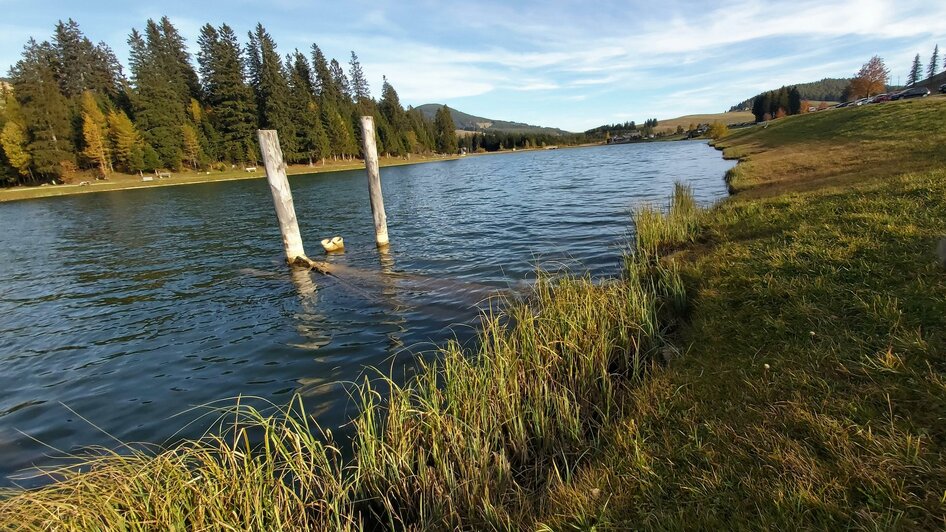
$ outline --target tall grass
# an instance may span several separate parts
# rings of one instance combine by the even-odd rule
[[[687,300],[677,269],[654,260],[657,252],[693,237],[698,210],[687,187],[677,186],[667,214],[649,210],[638,212],[638,252],[627,259],[628,273],[622,280],[597,285],[588,278],[539,276],[531,298],[519,303],[505,302],[485,314],[477,348],[471,353],[455,343],[448,344],[434,362],[421,362],[416,377],[401,385],[388,378],[363,383],[357,390],[363,409],[355,421],[354,458],[343,465],[338,450],[308,422],[298,402],[269,416],[244,406],[231,413],[235,423],[226,431],[155,455],[111,453],[84,464],[83,472],[61,471],[63,479],[45,488],[15,494],[0,503],[0,526],[69,529],[348,529],[372,524],[390,528],[517,528],[542,509],[544,493],[565,481],[597,441],[604,426],[621,415],[622,395],[642,379],[664,342],[667,319]]]
[[[653,261],[664,252],[690,242],[695,238],[699,227],[700,209],[695,200],[689,186],[676,182],[667,210],[651,204],[643,204],[634,211],[634,222],[636,234],[634,245],[635,260],[644,261]]]

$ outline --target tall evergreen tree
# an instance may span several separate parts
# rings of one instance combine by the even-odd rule
[[[291,65],[289,81],[291,106],[296,111],[294,115],[296,133],[297,137],[296,142],[298,150],[297,162],[307,162],[311,165],[315,161],[324,160],[330,153],[329,141],[323,127],[320,114],[313,90],[312,72],[307,58],[297,50],[287,61],[291,60]]]
[[[381,99],[378,104],[379,111],[389,127],[389,131],[385,131],[383,142],[387,152],[396,156],[404,155],[411,150],[411,143],[407,136],[410,129],[405,112],[400,103],[398,93],[384,76],[383,81]]]
[[[70,139],[72,131],[70,104],[60,91],[55,72],[55,49],[47,42],[39,44],[31,38],[24,49],[23,56],[11,70],[11,80],[29,138],[28,148],[35,172],[48,178],[56,178],[62,176],[66,168],[75,164],[75,148]]]
[[[260,128],[278,130],[282,150],[288,154],[297,154],[295,127],[292,118],[292,110],[290,100],[290,93],[285,71],[274,41],[260,23],[249,35],[250,76],[255,95]]]
[[[344,71],[337,60],[333,58],[330,63],[330,70],[333,81],[343,99],[347,100],[348,102],[353,101],[351,87],[349,81]]]
[[[180,168],[183,156],[180,128],[187,120],[186,103],[190,101],[182,99],[189,94],[183,78],[175,75],[172,67],[168,66],[168,59],[160,28],[154,21],[148,20],[147,39],[134,29],[129,37],[130,55],[130,64],[134,89],[131,98],[136,124],[147,142],[156,152],[162,165],[172,168]]]
[[[931,78],[938,73],[939,63],[939,56],[938,43],[934,48],[927,71],[927,77]]]
[[[908,77],[907,84],[910,85],[914,85],[922,79],[922,73],[923,71],[919,53],[916,55]]]
[[[201,101],[201,93],[198,77],[191,63],[185,40],[166,16],[160,19],[159,24],[160,45],[159,51],[168,74],[173,76],[176,84],[182,85],[178,89],[184,102],[188,102],[192,98]]]
[[[349,63],[350,67],[350,71],[351,90],[356,103],[361,103],[371,99],[370,90],[362,68],[355,52],[351,50],[351,58]]]
[[[798,115],[801,111],[801,97],[800,93],[797,88],[793,86],[789,89],[788,98],[788,115]]]
[[[219,137],[219,144],[214,150],[220,158],[233,163],[244,161],[248,149],[254,149],[252,137],[257,121],[253,91],[245,80],[245,65],[243,51],[234,31],[225,24],[216,29],[208,24],[202,28],[198,40],[199,47],[198,58],[202,82],[202,91],[211,110],[208,120]]]
[[[448,107],[444,104],[436,113],[434,123],[436,138],[436,148],[439,153],[450,154],[456,153],[458,148],[455,125]]]

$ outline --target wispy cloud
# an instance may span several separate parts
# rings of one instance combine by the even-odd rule
[[[448,4],[427,0],[397,2],[360,0],[335,4],[296,0],[168,1],[160,6],[131,10],[122,0],[101,0],[80,10],[66,0],[54,0],[42,7],[25,0],[2,0],[7,18],[0,26],[0,66],[5,70],[15,59],[26,36],[48,36],[56,19],[74,16],[93,40],[107,39],[121,56],[128,52],[123,42],[113,42],[118,27],[123,37],[132,26],[141,27],[145,18],[168,15],[193,45],[200,24],[228,22],[243,36],[258,20],[274,35],[283,53],[317,42],[326,53],[346,62],[350,50],[356,50],[377,94],[385,74],[408,104],[443,102],[486,116],[580,129],[608,121],[719,111],[763,89],[830,76],[850,75],[874,53],[885,57],[895,76],[906,69],[914,53],[921,52],[925,61],[934,43],[946,44],[946,2],[923,0],[803,0],[792,2],[729,0],[724,2],[599,0],[592,4],[554,0],[512,3],[488,0],[474,4]]]

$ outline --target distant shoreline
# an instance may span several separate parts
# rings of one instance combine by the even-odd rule
[[[190,172],[179,174],[173,174],[171,178],[142,181],[140,176],[116,173],[110,181],[89,181],[88,185],[71,184],[36,186],[20,186],[7,189],[0,189],[0,203],[93,193],[119,191],[149,188],[235,181],[265,178],[265,171],[260,167],[256,173],[233,170],[206,174]],[[459,155],[443,156],[414,156],[410,159],[383,157],[380,162],[381,167],[390,167],[456,160],[466,157],[517,153],[528,151],[545,151],[544,147],[479,153],[474,153],[463,156]],[[364,161],[357,159],[352,162],[333,162],[323,166],[291,165],[287,168],[287,175],[298,175],[339,172],[364,169]],[[604,145],[600,143],[593,143],[570,146],[560,146],[556,149],[577,148]]]

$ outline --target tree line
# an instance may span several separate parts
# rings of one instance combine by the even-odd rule
[[[920,54],[916,54],[908,74],[907,81],[907,86],[911,86],[927,79],[931,78],[940,73],[940,61],[938,45],[935,45],[928,66],[924,69]],[[946,61],[943,62],[943,72],[946,72]]]
[[[595,138],[605,138],[609,136],[616,136],[625,135],[635,131],[646,137],[653,134],[658,124],[658,120],[655,118],[645,120],[643,126],[638,126],[635,121],[627,121],[622,123],[606,124],[586,131],[585,133],[588,137]]]
[[[800,91],[794,86],[790,87],[784,86],[779,89],[762,93],[753,98],[751,110],[757,122],[778,118],[789,115],[799,114],[802,110],[802,100]]]
[[[282,56],[274,40],[260,23],[248,34],[245,44],[228,24],[202,26],[197,42],[196,65],[180,32],[166,18],[149,19],[142,30],[133,29],[129,37],[129,76],[107,43],[94,44],[72,19],[56,24],[51,40],[39,42],[31,38],[25,45],[21,59],[9,70],[10,84],[0,83],[0,179],[6,185],[45,182],[71,176],[79,169],[91,169],[104,178],[114,171],[133,173],[163,169],[221,169],[236,165],[256,165],[258,154],[254,129],[277,129],[286,159],[292,163],[316,164],[328,160],[361,157],[359,117],[367,114],[375,118],[379,153],[400,157],[413,153],[455,153],[458,148],[454,125],[445,105],[431,122],[418,110],[403,107],[393,86],[384,78],[380,98],[374,99],[357,56],[353,51],[345,69],[336,59],[329,60],[315,43],[307,54],[297,49]]]

